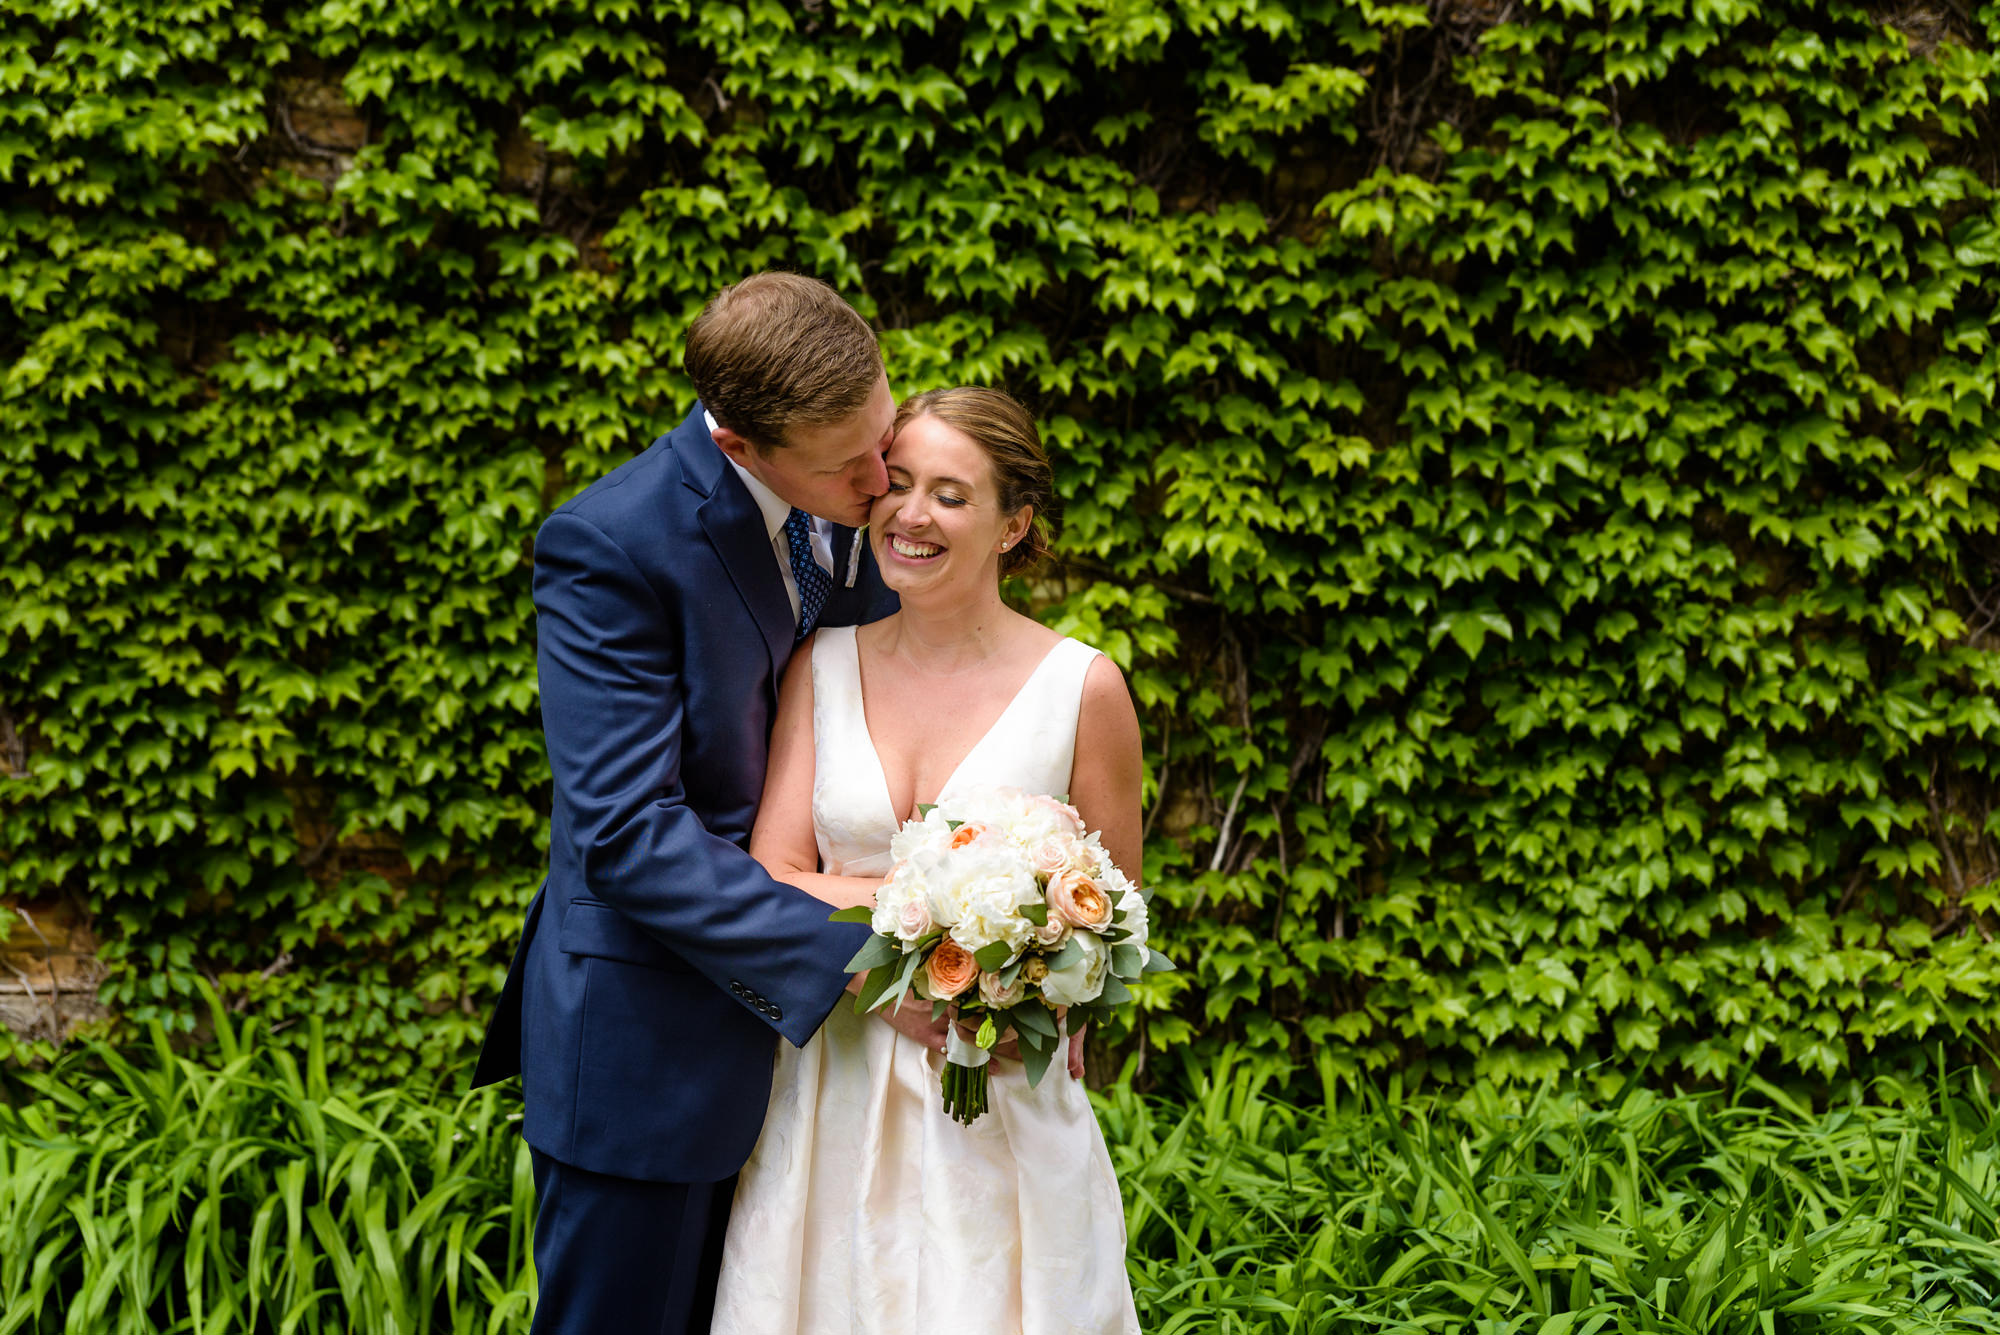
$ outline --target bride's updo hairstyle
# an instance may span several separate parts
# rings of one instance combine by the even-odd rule
[[[923,392],[901,403],[895,421],[896,433],[921,416],[930,416],[968,437],[986,453],[993,467],[1003,514],[1014,515],[1024,506],[1033,506],[1030,526],[1021,539],[999,555],[1002,576],[1021,574],[1048,556],[1058,524],[1054,511],[1055,493],[1053,473],[1033,418],[1018,401],[1001,391],[972,385]]]

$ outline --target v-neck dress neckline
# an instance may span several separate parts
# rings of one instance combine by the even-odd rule
[[[880,876],[890,868],[888,846],[904,820],[893,808],[885,769],[866,724],[854,627],[832,627],[819,630],[811,654],[814,752],[813,823],[822,869],[834,874]],[[1067,637],[1052,647],[982,736],[960,760],[937,793],[939,798],[975,787],[1009,787],[1055,796],[1069,792],[1083,682],[1099,651]]]
[[[1077,643],[1064,638],[1051,646],[1012,695],[1000,713],[953,767],[931,802],[942,800],[951,790],[959,775],[1022,703],[1030,695],[1038,680],[1062,652],[1064,645]],[[868,743],[867,750],[873,761],[877,786],[885,808],[898,825],[909,816],[897,815],[879,747],[867,722],[864,688],[856,691],[860,702],[860,725]],[[862,681],[858,634],[848,636],[855,683],[860,688]]]

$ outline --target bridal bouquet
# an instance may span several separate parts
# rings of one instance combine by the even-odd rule
[[[1175,967],[1148,944],[1148,898],[1117,867],[1066,800],[989,787],[949,798],[904,824],[891,843],[892,868],[873,906],[836,912],[834,920],[868,922],[875,932],[848,964],[849,972],[869,972],[856,1006],[862,1012],[900,1004],[911,991],[933,1005],[933,1017],[954,1011],[959,1022],[978,1025],[970,1043],[951,1026],[942,1093],[946,1112],[968,1125],[986,1110],[989,1051],[1010,1027],[1016,1034],[1030,1084],[1038,1083],[1063,1043],[1057,1008],[1068,1008],[1071,1025],[1104,1018],[1131,995],[1126,984],[1142,975]]]

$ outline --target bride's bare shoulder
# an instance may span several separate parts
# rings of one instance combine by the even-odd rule
[[[1031,651],[1038,657],[1045,654],[1066,637],[1023,614],[1011,613],[1015,619],[1013,630],[1016,643],[1025,650]]]
[[[1109,656],[1100,651],[1092,661],[1084,679],[1079,726],[1086,731],[1104,729],[1122,739],[1128,734],[1135,740],[1138,734],[1136,708],[1122,672]]]

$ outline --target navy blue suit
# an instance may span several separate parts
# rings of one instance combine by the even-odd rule
[[[761,512],[707,432],[699,404],[679,427],[552,514],[536,536],[534,574],[541,704],[554,785],[548,877],[534,900],[474,1078],[475,1085],[521,1073],[543,1216],[536,1233],[545,1311],[554,1291],[575,1316],[537,1318],[536,1330],[661,1329],[660,1320],[620,1305],[652,1300],[619,1269],[642,1263],[667,1286],[668,1248],[697,1245],[650,1211],[720,1231],[705,1190],[687,1198],[685,1184],[715,1184],[726,1219],[727,1188],[758,1138],[768,1096],[776,1034],[803,1046],[843,993],[846,962],[867,935],[865,926],[829,923],[825,904],[768,876],[745,850],[762,791],[778,683],[794,645],[794,619]],[[835,529],[835,586],[819,623],[858,625],[896,607],[866,551],[854,589],[844,585],[853,530]],[[601,1253],[624,1244],[630,1257]]]

